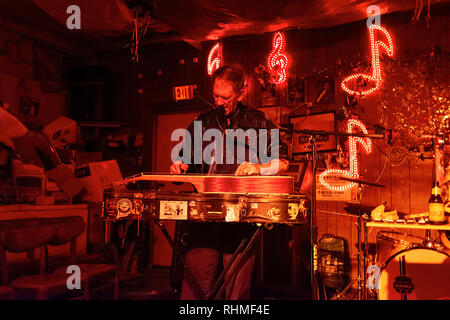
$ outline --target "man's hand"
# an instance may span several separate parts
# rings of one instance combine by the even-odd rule
[[[282,159],[275,159],[266,164],[253,164],[248,162],[244,162],[236,169],[235,175],[276,175],[281,173],[287,171],[289,165],[289,161]]]
[[[253,175],[259,175],[260,173],[260,165],[247,162],[244,162],[240,164],[236,170],[235,174],[236,176]]]
[[[189,165],[185,164],[180,161],[173,162],[170,168],[170,173],[173,174],[182,174],[186,173],[189,167]]]

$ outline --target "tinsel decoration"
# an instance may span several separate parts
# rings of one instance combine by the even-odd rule
[[[384,72],[387,74],[380,98],[380,107],[381,125],[391,129],[406,131],[410,135],[418,137],[423,135],[450,134],[450,78],[448,73],[450,60],[450,54],[434,43],[427,52],[413,62],[401,62],[391,59],[386,59]]]

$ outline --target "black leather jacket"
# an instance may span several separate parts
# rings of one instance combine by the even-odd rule
[[[271,129],[277,128],[269,118],[263,112],[256,109],[247,107],[239,102],[235,111],[226,118],[223,109],[217,108],[205,111],[198,115],[196,119],[191,123],[187,129],[191,135],[191,162],[188,173],[217,174],[231,174],[235,172],[238,166],[243,160],[255,163],[259,162],[263,163],[266,161],[261,161],[259,156],[262,154],[265,159],[278,150],[279,158],[285,157],[285,146],[281,146],[281,140],[277,132],[279,144],[273,143],[272,146]],[[223,135],[223,164],[214,162],[210,164],[205,163],[204,158],[201,164],[194,164],[194,121],[201,121],[202,125],[202,137],[207,129],[217,129],[221,131]],[[227,129],[241,129],[245,132],[250,129],[254,129],[243,141],[239,142],[239,139],[228,140],[228,145],[225,133]],[[259,150],[260,136],[265,133],[258,129],[267,129],[267,144],[263,143],[263,150]],[[231,164],[227,164],[226,147],[234,148],[234,158]],[[238,147],[244,147],[245,153],[245,159],[237,159]],[[206,146],[212,143],[211,141],[202,141],[202,154]],[[256,139],[254,144],[249,142],[253,138],[255,138],[254,133],[256,133]],[[232,147],[230,143],[234,144]]]

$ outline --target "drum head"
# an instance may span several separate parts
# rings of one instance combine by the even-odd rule
[[[403,250],[397,253],[387,260],[381,272],[379,284],[379,296],[380,300],[444,300],[450,299],[450,256],[446,253],[428,248],[415,248],[408,250]]]
[[[379,267],[383,267],[384,263],[392,256],[396,253],[403,250],[408,249],[419,246],[423,243],[424,239],[410,234],[408,234],[390,231],[381,231],[377,233],[377,249],[376,262]]]

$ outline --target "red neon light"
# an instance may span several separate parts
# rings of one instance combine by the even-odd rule
[[[394,49],[392,40],[387,30],[379,25],[374,24],[369,27],[370,42],[371,46],[372,75],[364,74],[354,74],[344,79],[341,84],[342,89],[351,95],[369,95],[373,93],[380,88],[382,82],[380,62],[380,46],[384,49],[388,55],[392,57],[394,54]],[[374,87],[361,91],[357,91],[350,89],[349,83],[355,85],[356,81],[362,79],[360,78],[367,80],[369,84],[370,82],[374,82]],[[378,30],[384,34],[388,41],[388,46],[386,43],[379,40],[375,41],[374,33],[376,28]]]
[[[272,44],[273,49],[268,58],[268,66],[270,71],[276,70],[276,78],[271,81],[277,84],[280,84],[286,81],[287,78],[286,71],[288,64],[288,59],[285,54],[281,53],[284,48],[284,40],[283,35],[279,32],[277,32],[274,37],[273,42],[273,46]]]
[[[217,70],[220,67],[221,63],[221,61],[220,44],[218,43],[212,47],[209,53],[207,63],[207,71],[208,75],[212,75],[216,69]]]
[[[357,156],[357,143],[359,142],[364,148],[367,153],[371,153],[372,149],[371,141],[369,138],[353,137],[349,137],[349,149],[350,167],[350,171],[343,170],[339,169],[333,169],[327,170],[323,172],[319,175],[319,180],[321,184],[329,189],[336,191],[344,191],[356,186],[356,183],[350,182],[344,185],[339,186],[335,186],[331,185],[325,181],[324,177],[330,174],[338,174],[346,176],[350,178],[359,178],[359,164]],[[347,132],[352,133],[354,127],[358,127],[362,130],[364,134],[368,134],[367,129],[361,121],[354,119],[350,119],[347,124]]]

